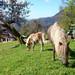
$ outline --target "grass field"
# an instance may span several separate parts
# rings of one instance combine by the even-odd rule
[[[18,43],[14,41],[15,42],[1,43],[0,44],[0,75],[75,75],[75,42],[73,39],[70,44],[70,48],[72,49],[71,56],[69,56],[69,67],[66,67],[63,65],[62,64],[57,58],[56,61],[53,61],[52,58],[52,48],[50,44],[46,44],[45,46],[45,50],[41,52],[40,51],[40,46],[38,45],[36,46],[34,51],[28,51],[26,47],[25,46],[25,45],[16,46]],[[15,46],[17,47],[14,47]]]

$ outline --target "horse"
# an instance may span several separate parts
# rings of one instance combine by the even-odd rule
[[[53,58],[55,61],[55,52],[56,54],[59,58],[63,64],[67,66],[68,64],[68,58],[69,46],[69,42],[67,42],[67,36],[64,29],[59,26],[57,22],[54,23],[54,24],[49,27],[47,33],[48,31],[48,37],[51,42],[52,43],[54,47],[53,52]]]
[[[31,47],[33,51],[34,50],[35,44],[39,42],[41,46],[41,52],[43,49],[45,37],[44,39],[44,33],[42,32],[36,32],[38,33],[34,33],[30,34],[26,41],[26,45],[29,49],[30,51]]]

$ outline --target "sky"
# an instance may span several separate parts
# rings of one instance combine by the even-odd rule
[[[28,19],[36,19],[36,18],[42,18],[42,17],[50,17],[54,15],[59,12],[59,8],[62,2],[61,2],[62,0],[26,0],[28,1],[31,2],[32,6],[30,6],[30,13],[29,14],[30,16],[28,17]],[[22,0],[19,0],[19,1],[22,1]],[[24,0],[23,1],[24,1]]]
[[[37,18],[46,17],[50,17],[54,15],[58,12],[59,12],[59,8],[61,4],[61,0],[27,0],[29,1],[33,4],[30,8],[30,12],[31,10],[30,15],[28,18],[30,19]]]

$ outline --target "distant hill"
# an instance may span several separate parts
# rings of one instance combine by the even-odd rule
[[[41,23],[41,25],[45,26],[49,26],[53,24],[54,22],[58,21],[60,16],[62,12],[62,11],[59,12],[55,15],[51,17],[40,18],[36,20],[40,23]]]
[[[48,28],[48,27],[54,23],[54,22],[58,21],[60,16],[62,13],[62,11],[59,12],[55,15],[51,17],[47,17],[35,19],[33,19],[27,22],[27,26],[28,24],[31,25],[33,25],[33,22],[36,20],[38,24],[39,24],[43,27],[46,32]],[[32,27],[33,27],[34,26],[32,26]]]
[[[27,22],[25,21],[27,23],[19,25],[15,25],[15,27],[19,32],[20,28],[24,25],[28,25],[26,26],[30,25],[28,26],[33,25],[33,21],[36,20],[38,24],[39,22],[40,26],[41,24],[43,28],[44,27],[46,31],[47,29],[47,28],[55,22],[59,20],[59,16],[61,15],[62,11],[59,12],[55,15],[51,17],[43,17],[41,18],[28,20]],[[22,20],[21,19],[21,21],[22,21]],[[23,20],[23,22],[24,22],[24,21]]]

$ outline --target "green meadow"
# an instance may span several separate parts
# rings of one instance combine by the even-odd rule
[[[61,62],[61,61],[58,60],[56,56],[56,61],[53,61],[53,55],[52,57],[53,52],[52,50],[53,48],[51,44],[49,43],[45,44],[44,49],[44,51],[40,52],[40,46],[41,45],[37,44],[33,52],[32,50],[29,51],[25,45],[18,45],[18,42],[16,41],[5,43],[0,43],[0,75],[75,75],[75,41],[73,40],[72,39],[70,43],[69,47],[70,45],[71,52],[69,56],[69,67],[65,67]]]

